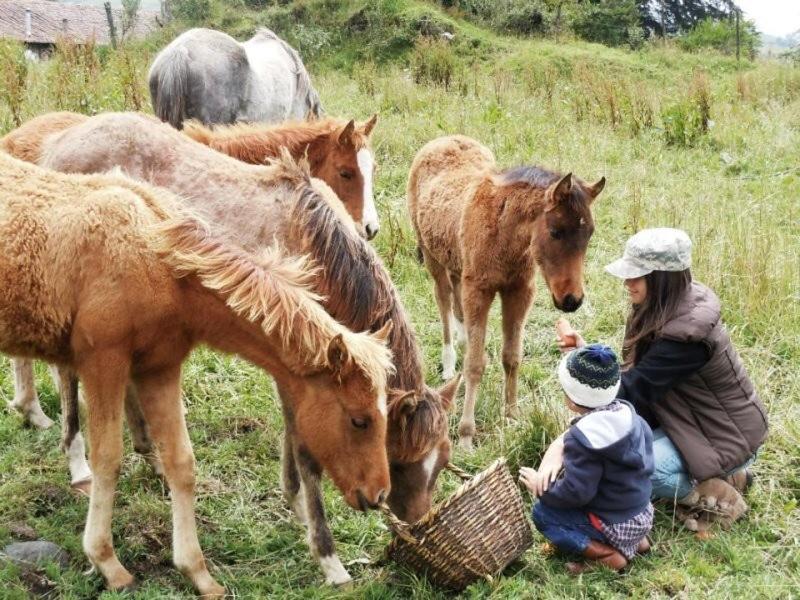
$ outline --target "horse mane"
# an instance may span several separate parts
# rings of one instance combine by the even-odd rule
[[[278,42],[292,61],[296,78],[297,94],[305,98],[308,110],[318,117],[322,113],[322,108],[319,96],[312,84],[307,70],[298,52],[284,40],[271,30],[265,27],[261,27],[256,32],[252,39],[259,38]]]
[[[207,225],[194,216],[181,215],[163,221],[154,227],[153,247],[178,276],[195,275],[205,288],[219,292],[229,307],[242,317],[260,325],[266,335],[276,335],[287,352],[298,353],[305,366],[321,369],[328,368],[327,349],[330,342],[336,335],[341,335],[351,358],[378,391],[386,389],[387,377],[394,369],[390,350],[380,341],[365,333],[354,333],[331,317],[319,303],[321,296],[311,290],[319,270],[308,257],[286,257],[275,247],[265,249],[257,255],[253,255],[214,236]],[[279,167],[287,164],[278,162]]]
[[[389,382],[389,387],[421,391],[424,385],[421,354],[407,315],[384,265],[370,244],[348,229],[321,195],[310,189],[296,196],[290,214],[288,236],[300,241],[302,251],[309,254],[316,264],[324,265],[315,290],[325,297],[324,306],[334,318],[355,330],[377,330],[390,319],[394,322],[389,344],[397,367]]]
[[[275,125],[241,123],[230,125],[216,126],[211,129],[194,120],[184,123],[183,133],[198,142],[208,146],[215,150],[251,164],[263,164],[265,157],[278,156],[282,147],[289,149],[290,153],[296,157],[303,152],[305,148],[319,139],[344,128],[348,121],[336,118],[323,118],[309,121],[291,121]],[[351,137],[357,151],[367,145],[367,138],[356,129]]]
[[[537,166],[519,166],[507,169],[502,172],[500,178],[501,185],[509,186],[521,183],[537,188],[545,189],[560,180],[564,174]],[[589,201],[585,194],[577,193],[571,193],[568,198],[568,206],[574,213],[583,214],[589,209]],[[573,177],[573,182],[578,180]]]

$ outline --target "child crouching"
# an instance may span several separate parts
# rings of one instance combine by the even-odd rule
[[[578,555],[616,570],[622,570],[637,552],[645,552],[650,548],[646,537],[652,526],[653,508],[650,502],[651,488],[650,476],[653,471],[652,432],[646,423],[627,402],[615,398],[620,384],[620,370],[616,355],[606,346],[595,344],[577,349],[566,355],[559,365],[558,376],[565,393],[567,408],[579,415],[548,450],[548,455],[563,448],[564,475],[550,485],[548,473],[524,467],[520,471],[520,479],[539,499],[533,509],[533,519],[537,529],[561,551]],[[587,568],[584,564],[568,563],[567,568],[575,574]]]

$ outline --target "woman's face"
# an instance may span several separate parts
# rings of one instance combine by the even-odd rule
[[[645,276],[633,279],[626,279],[624,285],[629,295],[629,298],[632,304],[639,305],[645,301],[647,294],[647,286]]]

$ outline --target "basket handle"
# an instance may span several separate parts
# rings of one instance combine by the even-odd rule
[[[472,479],[473,475],[467,472],[450,462],[445,465],[445,468],[449,470],[455,474],[464,481],[468,481],[468,480]]]
[[[391,528],[395,533],[399,537],[405,541],[413,545],[417,545],[420,543],[410,532],[410,525],[400,519],[393,513],[388,505],[384,501],[377,506],[387,518]]]

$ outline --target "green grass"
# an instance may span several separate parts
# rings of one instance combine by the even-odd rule
[[[709,541],[699,541],[673,521],[670,509],[659,506],[654,531],[656,550],[620,576],[598,570],[575,580],[564,574],[563,559],[539,553],[540,535],[518,569],[492,586],[479,582],[465,592],[465,597],[527,598],[698,597],[786,598],[800,595],[800,344],[800,213],[797,202],[800,166],[800,71],[774,63],[749,64],[740,71],[730,59],[715,55],[688,55],[666,46],[635,53],[588,44],[504,39],[471,27],[492,49],[488,61],[457,52],[450,89],[415,83],[404,62],[348,62],[341,71],[330,57],[311,66],[328,113],[361,118],[380,113],[373,140],[379,166],[376,193],[384,228],[374,244],[389,267],[423,347],[430,384],[439,383],[440,325],[429,278],[415,260],[413,236],[405,209],[405,180],[414,153],[432,137],[459,132],[478,138],[495,152],[501,165],[533,163],[572,172],[591,181],[605,174],[609,183],[595,205],[596,231],[587,256],[587,302],[572,320],[587,338],[619,346],[626,309],[622,288],[601,268],[619,254],[626,238],[640,228],[659,225],[684,227],[695,242],[695,276],[719,292],[734,340],[770,413],[771,433],[755,467],[757,481],[748,495],[749,517]],[[185,402],[198,465],[198,514],[201,543],[216,575],[236,597],[440,598],[447,595],[395,565],[374,565],[391,536],[378,514],[356,514],[327,486],[325,499],[339,553],[356,579],[352,590],[328,589],[280,495],[278,482],[281,418],[268,377],[242,361],[200,349],[184,369]],[[70,551],[73,563],[67,572],[47,571],[58,596],[69,598],[113,598],[97,575],[82,575],[88,566],[79,546],[87,502],[68,491],[65,460],[58,451],[59,432],[22,429],[17,415],[0,410],[0,545],[11,541],[10,526],[23,522]],[[471,456],[456,451],[454,462],[474,471],[502,454],[514,465],[535,463],[548,442],[568,421],[553,374],[558,358],[551,327],[557,316],[542,281],[527,326],[520,380],[522,419],[513,425],[502,422],[499,318],[494,307],[488,340],[489,361],[478,407],[479,447]],[[170,566],[170,513],[166,491],[142,460],[129,454],[122,468],[114,524],[117,553],[143,584],[135,598],[193,597],[189,583]],[[22,113],[25,118],[60,106],[98,110],[130,108],[132,94],[122,93],[132,69],[143,79],[149,52],[136,52],[132,68],[113,55],[69,97],[60,98],[52,64],[33,69]],[[690,80],[698,67],[707,71],[713,126],[690,148],[666,143],[661,109],[689,96]],[[0,598],[26,598],[30,581],[13,568],[0,568]],[[46,413],[56,415],[58,403],[42,366],[37,372]],[[633,110],[625,102],[646,97],[653,121],[636,128]],[[0,368],[0,397],[12,398],[11,372],[5,360]],[[443,475],[438,495],[441,500],[457,486],[453,477]],[[5,107],[0,106],[0,122],[7,131],[12,125]],[[455,438],[458,414],[452,415],[451,432]]]

